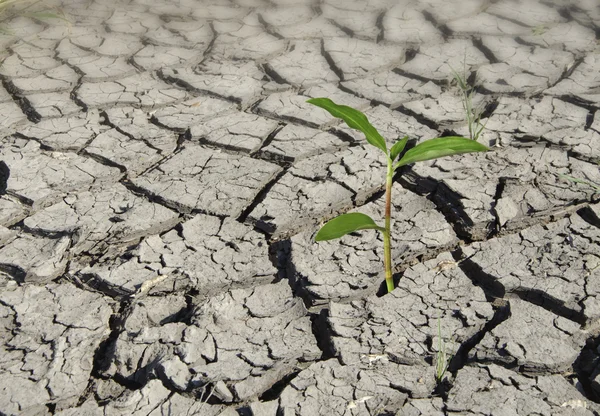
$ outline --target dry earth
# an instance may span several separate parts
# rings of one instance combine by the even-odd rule
[[[128,415],[287,416],[600,415],[600,198],[596,187],[563,179],[563,174],[600,185],[600,5],[597,0],[424,0],[46,0],[43,7],[61,7],[71,22],[22,16],[3,22],[11,32],[0,39],[0,415]],[[475,100],[484,110],[486,129],[479,140],[493,151],[436,160],[405,168],[394,183],[394,262],[398,287],[389,295],[382,292],[382,241],[375,231],[360,232],[332,242],[314,243],[319,224],[350,209],[382,217],[383,157],[357,133],[305,101],[311,97],[328,97],[364,111],[390,143],[407,134],[415,142],[442,135],[468,134],[451,67],[461,72],[477,87]],[[435,381],[435,362],[440,344],[451,358],[444,381]]]

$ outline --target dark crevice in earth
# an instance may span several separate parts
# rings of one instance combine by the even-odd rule
[[[45,151],[53,152],[68,153],[75,149],[57,149],[44,143],[41,139],[33,136],[28,136],[19,132],[15,132],[13,136],[20,139],[28,140],[37,142],[39,144],[40,150]],[[91,139],[95,138],[95,136]],[[87,146],[87,144],[83,147]]]
[[[90,397],[94,397],[94,401],[95,399],[95,392],[97,388],[96,378],[90,376],[87,386],[83,392],[79,397],[78,401],[74,407],[77,408],[81,407]]]
[[[372,194],[380,190],[384,185],[379,186],[371,189],[366,190],[359,194],[353,189],[345,183],[336,179],[331,177],[331,172],[326,179],[329,183],[330,182],[334,183],[351,193],[350,199],[351,201],[351,207],[341,208],[340,211],[345,211],[354,207],[358,207],[364,205],[361,201],[372,196]],[[360,195],[360,201],[358,200]],[[342,166],[344,166],[342,162]]]
[[[340,30],[345,33],[348,37],[353,38],[357,37],[353,30],[347,27],[342,25],[336,21],[332,19],[327,19],[327,21]]]
[[[548,88],[550,88],[556,85],[560,82],[568,78],[575,70],[578,66],[580,66],[584,59],[583,57],[580,57],[575,59],[571,65],[565,68],[563,72],[554,83],[549,83]]]
[[[218,36],[218,33],[214,26],[214,23],[212,21],[208,22],[208,23],[211,30],[212,37],[206,48],[203,53],[203,58],[200,63],[201,64],[205,63],[203,62],[208,59],[211,53]]]
[[[419,52],[419,48],[413,45],[414,46],[407,47],[405,53],[405,63],[410,61],[414,59],[418,53]]]
[[[200,95],[221,100],[223,100],[237,104],[238,106],[241,105],[241,99],[237,97],[231,96],[226,96],[219,94],[213,92],[207,89],[199,88],[193,86],[187,82],[181,79],[171,76],[165,75],[162,70],[156,70],[156,74],[159,79],[170,85],[173,85],[193,94]],[[177,75],[177,70],[172,71]],[[161,125],[160,127],[169,128]]]
[[[278,72],[267,63],[261,65],[262,68],[265,74],[273,81],[278,84],[285,85],[289,85],[287,81],[281,76],[277,73]]]
[[[0,74],[0,80],[2,84],[5,89],[9,94],[13,100],[20,108],[23,113],[31,123],[37,123],[43,118],[34,108],[29,101],[13,83],[6,77]]]
[[[265,154],[264,150],[263,149],[269,146],[280,131],[285,127],[286,123],[280,122],[276,128],[268,135],[262,143],[260,147],[255,153],[258,154]]]
[[[253,155],[256,155],[256,158],[280,165],[285,169],[288,169],[297,159],[293,157],[288,156],[274,153],[264,150],[259,150]]]
[[[184,297],[187,305],[175,313],[162,319],[159,323],[160,326],[164,325],[168,323],[184,323],[189,326],[193,325],[192,320],[193,316],[198,306],[197,299],[202,298],[201,293],[198,289],[192,288],[184,294]]]
[[[344,72],[339,68],[330,54],[325,49],[324,40],[321,40],[321,51],[320,49],[321,54],[325,59],[329,66],[332,72],[334,72],[337,77],[338,77],[340,81],[344,81]]]
[[[519,290],[511,291],[509,294],[514,295],[523,300],[538,306],[554,314],[565,318],[575,322],[582,326],[586,324],[586,318],[582,312],[565,306],[564,302],[549,295],[541,290],[529,289]]]
[[[487,240],[487,236],[493,232],[494,223],[492,222],[486,225],[478,225],[476,231],[476,236],[471,231],[475,225],[469,216],[462,207],[461,196],[457,194],[447,187],[443,182],[439,182],[430,177],[425,178],[418,175],[413,172],[410,166],[402,168],[396,175],[400,175],[398,181],[405,188],[417,194],[425,197],[429,200],[434,203],[437,209],[444,217],[453,229],[456,234],[464,243],[468,244],[474,241]]]
[[[348,147],[357,147],[363,145],[363,139],[358,140],[353,137],[346,132],[342,130],[338,130],[335,126],[325,131],[338,137],[342,141],[348,144]],[[340,87],[340,89],[344,91],[344,89]],[[345,91],[350,93],[350,91]]]
[[[524,98],[524,99],[537,97],[537,95],[530,95],[529,93],[521,91],[506,91],[502,93],[504,97],[509,97]],[[477,86],[475,90],[477,93],[485,95],[493,95],[498,93],[481,86]],[[497,84],[508,85],[508,83],[503,79],[496,81]],[[525,71],[522,72],[526,73]]]
[[[285,388],[289,385],[292,380],[295,379],[300,372],[300,369],[286,375],[275,383],[267,390],[261,394],[258,398],[261,401],[269,401],[278,399],[281,394]]]
[[[158,195],[134,184],[127,176],[118,181],[129,190],[136,195],[144,198],[151,202],[161,205],[181,214],[202,214],[215,216],[221,218],[225,218],[225,215],[220,215],[212,214],[200,209],[191,209],[182,205],[181,205],[174,201],[169,201]]]
[[[291,260],[291,253],[292,249],[290,246],[290,253],[287,255],[288,261],[286,265],[286,275],[288,279],[293,294],[298,297],[302,300],[306,308],[310,310],[310,309],[314,304],[313,296],[306,290],[306,278],[299,274],[296,269],[295,264]]]
[[[145,72],[145,68],[144,68],[136,63],[138,62],[135,62],[135,56],[130,56],[126,61],[126,63],[130,65],[136,69],[139,73],[141,73]]]
[[[582,208],[577,211],[577,214],[585,221],[591,225],[595,227],[600,228],[600,219],[594,211],[589,206],[585,206],[587,207]]]
[[[483,44],[480,38],[473,38],[473,44],[488,60],[491,64],[497,63],[501,62],[498,59],[491,50],[484,45]]]
[[[581,160],[586,162],[592,164],[600,165],[600,157],[595,157],[591,155],[586,155],[579,152],[576,152],[563,146],[552,145],[551,143],[546,147],[558,149],[564,151],[567,155],[569,159]],[[581,199],[576,199],[570,202],[571,206],[583,203],[590,202],[594,203],[598,201],[600,196],[600,192],[595,192],[597,197],[593,199],[593,194],[588,201],[588,199],[580,200]],[[583,177],[578,179],[584,179]],[[600,185],[599,183],[595,185]]]
[[[323,14],[322,10],[321,5],[323,2],[323,0],[313,0],[311,6],[312,11],[315,13],[316,17],[320,16]]]
[[[262,15],[263,14],[258,13],[257,16],[258,21],[262,26],[266,33],[276,38],[281,40],[285,38],[272,28],[272,26],[267,23]]]
[[[507,292],[503,284],[494,276],[484,271],[480,265],[468,258],[463,259],[463,253],[461,248],[452,253],[461,269],[465,274],[476,286],[481,287],[484,291],[488,300],[508,298],[515,296],[525,301],[536,305],[554,314],[565,318],[575,322],[581,325],[585,325],[586,319],[582,312],[572,309],[565,305],[563,301],[555,298],[542,291],[533,289],[524,289]]]
[[[6,274],[12,278],[16,282],[20,284],[24,284],[27,272],[20,267],[8,264],[4,264],[0,263],[0,271]]]
[[[10,169],[9,167],[4,161],[0,161],[0,196],[5,195],[7,192],[8,185],[8,181],[10,177]]]
[[[347,87],[341,83],[339,83],[337,87],[342,91],[352,95],[359,98],[363,99],[367,99],[365,96]]]
[[[419,123],[428,127],[434,130],[439,131],[441,127],[436,123],[423,115],[413,111],[407,108],[402,104],[395,108],[394,110],[416,119]]]
[[[114,129],[121,134],[127,137],[132,140],[136,141],[140,141],[150,148],[155,151],[159,154],[163,154],[163,150],[153,145],[149,140],[137,138],[111,122],[108,115],[105,110],[99,113],[102,118],[100,125],[104,125]]]
[[[470,217],[465,211],[461,202],[462,197],[456,193],[443,183],[439,184],[432,196],[432,201],[448,221],[459,238],[460,238],[466,243],[488,239],[488,236],[494,232],[494,222],[490,222],[485,224],[475,224]]]
[[[273,242],[269,246],[269,259],[272,264],[278,271],[276,281],[272,283],[278,282],[284,279],[287,279],[293,292],[295,291],[291,284],[291,280],[287,274],[287,265],[290,261],[291,247],[291,241],[288,239]],[[261,230],[257,231],[261,233]]]
[[[600,28],[589,15],[586,11],[575,4],[569,4],[568,9],[567,9],[571,20],[576,22],[582,26],[590,29],[594,30],[596,35],[596,39],[600,39]],[[584,20],[578,19],[577,14],[585,14],[588,19]]]
[[[385,31],[383,23],[383,20],[386,14],[386,11],[384,10],[378,16],[376,20],[376,26],[379,30],[379,32],[377,36],[376,41],[377,44],[381,42],[385,37]]]
[[[123,300],[131,296],[131,292],[127,290],[122,289],[122,287],[118,285],[110,284],[104,280],[98,279],[94,274],[79,273],[76,279],[89,290],[101,293],[114,299],[119,300]]]
[[[586,118],[586,124],[584,130],[586,130],[586,131],[590,129],[594,122],[596,112],[595,109],[589,109]]]
[[[250,156],[251,158],[265,160],[278,164],[277,159],[273,160],[266,158],[261,157],[258,150],[250,153],[246,148],[233,145],[225,144],[216,144],[208,140],[204,136],[200,136],[195,139],[195,143],[197,143],[204,147],[212,149],[221,152],[234,155]],[[193,140],[190,132],[190,141]],[[189,132],[189,129],[186,131]]]
[[[443,37],[444,41],[446,41],[454,35],[453,31],[447,27],[448,26],[439,22],[435,18],[429,11],[423,9],[422,13],[426,21],[430,22],[433,26],[441,32]]]
[[[264,97],[260,97],[248,105],[245,111],[250,113],[253,114],[258,114],[259,112],[258,108],[263,101],[264,101]],[[264,79],[268,83],[269,79],[266,75]],[[281,122],[281,120],[277,118],[277,121]]]
[[[124,166],[113,161],[102,156],[97,154],[91,153],[85,150],[81,150],[80,154],[94,160],[95,161],[103,165],[119,169],[120,173],[126,173],[128,169]]]
[[[554,97],[571,104],[584,108],[588,109],[590,111],[595,111],[600,109],[600,105],[597,102],[585,100],[578,96],[570,95],[562,95],[558,96],[554,96]]]
[[[255,414],[249,406],[243,406],[236,409],[234,410],[236,411],[238,416],[260,416],[256,414]]]
[[[20,195],[14,192],[15,191],[6,190],[6,195],[8,195],[16,199],[22,204],[28,207],[28,208],[32,208],[34,204],[34,201],[22,195]]]
[[[492,238],[498,234],[502,227],[499,214],[496,210],[497,203],[501,198],[507,183],[507,178],[499,177],[492,203],[491,204],[490,211],[494,217],[494,225],[489,234],[487,238]]]
[[[472,349],[481,342],[486,335],[499,325],[505,321],[511,316],[510,304],[507,300],[497,299],[492,304],[494,311],[493,317],[486,323],[482,329],[461,344],[456,353],[451,359],[448,365],[448,371],[456,376],[457,372],[470,363],[475,361],[480,362],[480,360],[474,360],[469,358],[469,355]],[[447,390],[444,391],[446,395],[452,389],[451,385]],[[494,364],[502,365],[502,363],[496,363]]]
[[[237,219],[237,221],[241,223],[245,223],[248,217],[253,210],[265,199],[268,193],[271,189],[281,178],[281,177],[287,173],[287,170],[283,169],[268,182],[255,197],[253,201],[244,209]],[[254,225],[267,233],[272,234],[275,230],[271,226],[264,222],[259,219]]]
[[[323,352],[319,360],[326,360],[337,357],[333,343],[332,334],[328,322],[329,308],[324,308],[319,311],[310,314],[312,332],[316,339],[318,348]]]
[[[503,20],[525,28],[530,29],[530,26],[516,19],[511,18],[509,17],[494,13],[487,12],[488,14],[497,18],[500,20]]]
[[[77,232],[77,231],[73,230],[61,231],[51,231],[38,228],[31,228],[25,225],[24,220],[19,228],[20,235],[27,234],[34,236],[45,238],[54,239],[59,239],[63,237],[68,237],[72,239]]]
[[[600,404],[600,386],[597,380],[600,373],[600,337],[596,336],[587,340],[586,344],[573,364],[573,369],[581,388],[582,392],[588,399]]]
[[[278,121],[288,121],[299,125],[308,127],[316,129],[320,129],[320,125],[310,121],[300,118],[289,115],[282,115],[265,110],[255,106],[253,113],[259,115]],[[310,97],[306,97],[307,99]]]
[[[405,71],[400,68],[395,68],[391,70],[396,74],[410,79],[420,81],[426,83],[431,82],[439,86],[444,86],[449,84],[449,80],[445,80],[431,79],[415,74]]]
[[[364,203],[361,205],[366,205],[370,203],[372,203],[383,198],[385,194],[385,189],[379,189],[371,194],[370,196],[364,199]]]
[[[517,44],[533,48],[538,47],[539,47],[539,45],[535,43],[527,41],[520,36],[516,36],[514,39]]]
[[[494,97],[485,106],[482,112],[481,111],[480,119],[483,120],[487,119],[493,115],[497,108],[499,104],[499,100]],[[473,72],[472,75],[474,77],[477,75]],[[470,81],[471,85],[472,85],[474,80]],[[474,89],[477,90],[477,88]]]
[[[153,115],[152,114],[148,120],[148,121],[154,125],[162,129],[163,129],[177,133],[181,135],[186,134],[190,137],[191,137],[191,135],[189,131],[189,128],[170,127],[163,124]]]
[[[104,374],[109,370],[116,343],[120,333],[124,330],[125,322],[131,310],[132,304],[132,298],[126,297],[120,301],[118,310],[109,318],[109,326],[110,332],[107,338],[100,343],[94,354],[92,365],[92,369],[90,373],[91,378],[102,379],[110,378]],[[117,383],[129,389],[136,390],[143,386],[139,383],[117,376],[112,378]]]
[[[181,133],[178,134],[177,138],[176,147],[170,156],[166,156],[169,157],[176,154],[181,152],[183,150],[185,143],[191,141],[191,133],[189,127],[185,132]]]
[[[78,96],[77,93],[83,83],[83,79],[85,74],[81,69],[76,66],[70,64],[67,60],[60,58],[59,54],[60,53],[56,52],[54,58],[68,67],[72,70],[78,75],[78,79],[75,87],[71,90],[70,94],[70,98],[75,104],[81,108],[83,112],[87,112],[88,108],[87,104],[82,101]]]
[[[497,299],[503,299],[506,294],[506,288],[498,281],[496,277],[485,272],[480,265],[470,259],[470,257],[464,258],[464,253],[460,247],[451,254],[458,263],[460,268],[467,277],[472,281],[475,286],[479,287],[483,290],[487,300],[491,302]]]
[[[558,7],[555,6],[559,6],[556,4],[554,4],[549,1],[541,1],[541,4],[545,4],[544,5],[552,8],[557,7],[556,9],[557,13],[567,21],[573,21],[574,19],[567,6]]]

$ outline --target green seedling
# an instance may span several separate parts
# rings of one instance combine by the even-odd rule
[[[10,35],[14,34],[9,30],[4,27],[3,23],[15,16],[19,16],[28,17],[39,20],[58,19],[62,20],[70,25],[70,21],[60,9],[54,8],[57,12],[56,13],[48,11],[32,11],[32,7],[40,4],[44,5],[43,1],[39,0],[0,0],[0,34]]]
[[[485,125],[481,123],[481,117],[483,113],[483,109],[479,107],[474,108],[473,103],[474,89],[467,83],[466,70],[466,65],[463,69],[463,75],[461,75],[451,67],[454,79],[456,82],[461,94],[461,99],[464,112],[469,131],[469,137],[473,140],[477,140],[485,128]]]
[[[385,191],[385,221],[384,226],[377,225],[374,220],[367,215],[359,213],[353,213],[343,214],[327,222],[318,232],[315,238],[316,241],[323,241],[335,239],[359,230],[374,229],[382,232],[384,244],[384,262],[386,285],[389,293],[394,289],[391,256],[391,197],[393,177],[395,172],[402,167],[416,162],[429,160],[451,155],[475,152],[489,151],[487,147],[475,141],[462,137],[446,137],[427,140],[404,152],[409,137],[400,138],[391,148],[387,148],[386,141],[370,123],[365,115],[359,111],[350,107],[337,104],[327,98],[313,98],[306,102],[322,108],[335,117],[342,119],[349,127],[360,131],[364,134],[368,143],[378,148],[387,156],[387,167]]]
[[[575,183],[578,183],[586,185],[600,192],[600,186],[594,183],[580,179],[567,175],[561,174],[560,177]]]
[[[532,34],[536,36],[540,36],[544,34],[548,29],[549,28],[542,24],[541,24],[532,28]]]

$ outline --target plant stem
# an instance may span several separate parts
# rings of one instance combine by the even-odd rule
[[[388,163],[386,179],[386,192],[385,215],[385,231],[383,232],[384,244],[384,263],[386,279],[386,282],[388,293],[394,290],[394,285],[392,273],[391,256],[391,198],[393,174],[394,173],[392,160],[388,157]]]

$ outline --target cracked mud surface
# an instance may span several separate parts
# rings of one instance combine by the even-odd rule
[[[230,0],[48,0],[43,6],[63,9],[70,23],[28,15],[6,19],[0,38],[0,392],[0,415],[145,415],[272,416],[363,415],[441,416],[464,415],[600,415],[600,46],[598,2],[471,0],[459,4],[435,0],[407,3],[385,0]],[[305,100],[321,96],[362,110],[390,144],[406,135],[415,143],[442,135],[467,135],[468,129],[453,69],[475,86],[474,104],[483,110],[481,141],[493,150],[406,166],[396,177],[392,197],[394,292],[383,295],[382,237],[370,229],[328,242],[313,242],[319,225],[342,212],[362,212],[383,221],[384,158],[364,137]],[[441,378],[436,365],[443,358],[447,367]]]

